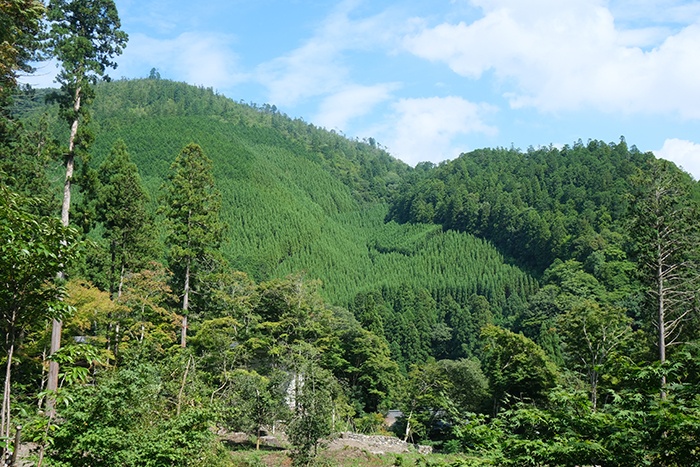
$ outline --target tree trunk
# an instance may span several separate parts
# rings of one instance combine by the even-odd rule
[[[658,295],[658,314],[659,354],[659,360],[662,366],[666,360],[666,326],[664,287],[663,262],[659,260],[657,269]],[[662,399],[666,399],[666,377],[664,373],[661,378],[661,390],[660,394]],[[661,248],[659,245],[658,257],[662,259],[662,253]]]
[[[8,351],[3,396],[3,401],[1,415],[1,421],[0,436],[4,439],[9,438],[10,430],[10,419],[11,409],[10,405],[11,387],[11,369],[14,350],[15,337],[14,336],[15,332],[14,325],[10,325],[9,338],[10,345]]]
[[[121,299],[123,287],[125,271],[125,269],[124,265],[122,265],[120,273],[120,277],[118,286],[117,295],[117,301],[118,303]]]
[[[75,164],[74,152],[79,123],[79,114],[81,103],[81,86],[77,85],[75,92],[73,109],[75,113],[74,119],[72,123],[69,141],[68,153],[66,161],[66,177],[65,177],[61,217],[62,224],[67,227],[70,220],[71,186]],[[54,319],[52,325],[52,331],[50,351],[50,355],[53,355],[60,349],[61,343],[62,321]],[[58,379],[59,367],[58,363],[53,360],[49,362],[49,371],[47,385],[49,391],[57,391],[58,387]],[[49,396],[47,400],[47,407],[50,418],[54,413],[55,397]],[[63,279],[65,275],[63,272],[59,274]]]
[[[182,397],[184,392],[184,388],[186,383],[190,365],[192,362],[192,356],[189,357],[184,373],[182,381],[178,396],[176,408],[176,413],[178,417],[181,412]]]
[[[183,314],[181,334],[181,347],[186,348],[187,323],[187,317],[189,305],[190,279],[190,261],[188,258],[186,266],[185,277],[184,293],[182,311],[183,309]]]
[[[50,356],[55,354],[60,349],[62,326],[62,322],[53,318],[52,323],[52,329],[50,349]],[[47,381],[47,390],[55,392],[58,388],[58,382],[59,366],[57,362],[53,360],[49,360],[49,369]],[[50,418],[53,418],[55,411],[55,396],[50,394],[47,398],[46,402],[47,412]]]

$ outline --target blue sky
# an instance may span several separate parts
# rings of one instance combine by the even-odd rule
[[[420,161],[438,162],[481,147],[520,147],[572,144],[577,140],[597,139],[616,143],[622,135],[628,143],[673,161],[700,180],[700,2],[673,0],[407,0],[399,1],[377,0],[205,0],[198,2],[175,0],[116,0],[123,28],[131,39],[112,77],[145,78],[153,67],[165,78],[209,87],[237,101],[274,104],[287,115],[360,139],[372,137],[399,158],[413,165]],[[28,81],[41,86],[50,82],[54,67],[46,64]]]

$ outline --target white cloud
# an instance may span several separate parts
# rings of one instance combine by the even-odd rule
[[[150,68],[157,68],[164,78],[176,77],[194,85],[210,86],[218,89],[230,87],[246,79],[246,76],[237,69],[237,55],[231,51],[232,36],[218,34],[185,32],[172,39],[156,39],[140,33],[130,35],[129,43],[123,55],[119,60],[119,67],[115,74],[121,73],[127,76],[146,76]],[[142,68],[145,64],[148,70]]]
[[[300,48],[283,57],[278,58],[259,67],[257,75],[260,82],[267,86],[269,93],[269,101],[283,106],[288,105],[293,105],[306,98],[327,93],[339,87],[347,78],[348,70],[336,60],[337,49],[333,43],[326,43],[322,40],[312,40]]]
[[[350,18],[357,5],[357,1],[347,0],[339,4],[336,8],[323,22],[313,36],[301,46],[288,54],[258,66],[257,79],[269,89],[269,101],[281,105],[294,105],[307,98],[341,92],[350,82],[350,67],[343,56],[346,51],[369,50],[378,47],[390,48],[399,35],[393,31],[397,23],[392,20],[389,13],[385,12],[359,19]]]
[[[385,142],[391,153],[402,160],[412,165],[422,161],[436,162],[455,157],[464,150],[463,145],[456,144],[455,140],[466,135],[477,133],[492,135],[497,134],[497,129],[485,123],[485,117],[494,112],[495,108],[487,104],[473,103],[459,97],[450,96],[442,98],[402,99],[396,102],[393,106],[395,113],[390,120],[392,126],[377,132],[380,141]]]
[[[553,112],[591,107],[604,111],[630,113],[671,113],[687,118],[700,118],[700,90],[696,78],[700,73],[700,24],[687,24],[673,33],[659,27],[619,28],[606,2],[599,0],[537,0],[529,3],[516,0],[472,0],[473,4],[482,10],[484,16],[471,23],[445,23],[432,27],[424,26],[420,32],[406,37],[404,43],[407,50],[422,58],[447,64],[456,74],[478,80],[486,71],[492,71],[512,107],[530,107]]]
[[[662,148],[653,152],[656,156],[673,162],[677,165],[682,168],[693,176],[695,180],[700,180],[700,144],[695,143],[690,141],[673,138],[671,139],[666,139]]]
[[[320,106],[319,110],[313,121],[326,128],[344,130],[351,119],[362,116],[372,111],[375,106],[390,99],[392,91],[400,86],[395,83],[383,83],[371,86],[349,85],[324,99]]]

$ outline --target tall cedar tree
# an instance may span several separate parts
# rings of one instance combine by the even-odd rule
[[[128,39],[127,34],[120,30],[121,24],[115,4],[112,0],[51,0],[48,4],[48,19],[50,23],[48,50],[59,61],[61,68],[56,79],[60,86],[60,90],[55,97],[59,104],[62,116],[70,126],[70,135],[65,160],[66,173],[64,185],[61,219],[64,226],[68,226],[71,200],[71,187],[75,166],[76,145],[80,144],[79,123],[88,117],[85,106],[92,97],[91,85],[101,79],[108,79],[106,72],[107,68],[117,68],[112,58],[120,54]],[[51,343],[51,355],[60,349],[61,321],[54,320]],[[58,382],[58,364],[52,360],[49,367],[48,390],[56,390]]]
[[[634,215],[631,231],[634,236],[642,280],[646,284],[651,304],[649,310],[652,314],[656,329],[659,360],[662,364],[666,361],[668,348],[686,339],[689,331],[682,326],[690,321],[697,310],[698,286],[700,279],[697,252],[700,241],[700,215],[697,202],[692,199],[692,182],[689,177],[669,162],[659,159],[651,163],[650,169],[642,173],[636,180],[636,192],[633,205]],[[663,397],[666,380],[664,375],[661,380]]]
[[[153,223],[147,209],[148,197],[143,186],[136,166],[131,160],[124,140],[118,140],[114,145],[108,157],[101,165],[98,172],[100,184],[96,208],[98,221],[105,226],[105,236],[108,241],[109,263],[109,281],[110,293],[120,299],[125,274],[136,270],[141,265],[145,265],[152,255],[154,233],[152,229]]]
[[[181,337],[181,346],[186,347],[187,320],[190,308],[191,292],[197,289],[196,281],[198,273],[205,271],[208,265],[215,256],[220,245],[224,226],[219,217],[221,202],[220,192],[215,188],[212,161],[204,153],[198,144],[188,144],[180,153],[172,165],[168,183],[165,185],[164,212],[168,227],[169,264],[174,274],[176,289],[182,290],[182,311],[183,315]]]

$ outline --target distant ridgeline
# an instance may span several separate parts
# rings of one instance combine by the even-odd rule
[[[626,219],[630,178],[654,156],[628,147],[623,139],[617,144],[592,141],[562,148],[477,150],[440,165],[421,163],[414,169],[388,155],[373,139],[357,141],[284,115],[273,106],[238,103],[206,89],[160,79],[118,81],[97,85],[92,124],[96,137],[90,164],[97,168],[117,139],[123,139],[156,208],[161,186],[177,153],[190,142],[198,143],[213,161],[216,183],[223,196],[222,217],[228,227],[221,252],[233,267],[261,280],[300,273],[323,282],[322,292],[331,303],[348,308],[369,328],[385,335],[397,360],[403,365],[429,358],[455,358],[473,356],[480,327],[490,321],[510,327],[521,326],[528,313],[528,299],[538,291],[545,271],[556,261],[577,260],[606,287],[615,288],[611,271],[625,261],[623,226]],[[40,91],[34,101],[19,100],[18,107],[26,116],[38,116]]]

